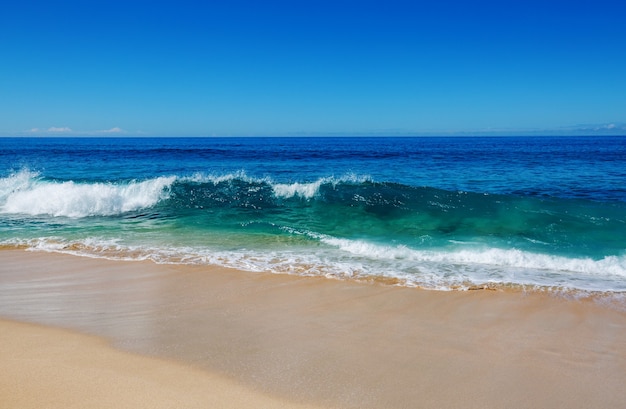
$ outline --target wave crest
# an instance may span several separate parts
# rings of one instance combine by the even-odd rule
[[[176,179],[175,177],[160,177],[143,181],[133,181],[126,183],[77,183],[72,181],[62,182],[52,182],[39,179],[38,174],[27,171],[22,171],[5,178],[0,179],[0,212],[7,214],[46,215],[57,217],[61,216],[73,218],[79,218],[93,216],[108,216],[132,211],[150,207],[168,196],[168,189]]]
[[[369,176],[361,176],[353,174],[349,174],[339,177],[331,176],[318,178],[317,180],[309,182],[300,182],[280,183],[275,181],[268,177],[261,178],[249,176],[245,171],[241,170],[236,172],[224,174],[213,174],[207,175],[199,174],[186,178],[179,179],[182,182],[189,182],[199,184],[207,183],[216,186],[223,184],[231,184],[239,182],[243,182],[250,190],[260,186],[265,186],[269,187],[275,198],[286,199],[296,198],[311,199],[319,195],[321,187],[327,185],[334,187],[340,184],[360,184],[372,181]]]
[[[310,199],[316,196],[319,192],[321,186],[328,184],[335,186],[341,183],[359,184],[370,181],[370,178],[365,176],[347,175],[346,176],[338,178],[333,177],[321,178],[313,182],[307,183],[301,183],[297,182],[289,184],[271,184],[276,197],[285,198],[299,197],[307,199]]]

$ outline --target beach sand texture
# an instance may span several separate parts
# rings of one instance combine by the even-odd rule
[[[3,369],[0,373],[0,406],[4,408],[64,408],[68,409],[99,408],[261,408],[268,409],[281,408],[314,409],[313,405],[300,405],[253,391],[225,378],[169,361],[148,358],[115,350],[100,339],[56,329],[8,321],[0,321],[0,361]]]
[[[245,272],[205,266],[157,265],[150,262],[126,262],[4,249],[0,253],[0,316],[10,320],[0,323],[0,407],[277,407],[300,407],[304,405],[343,408],[560,408],[621,407],[626,400],[626,312],[618,305],[603,305],[591,300],[571,300],[548,294],[496,291],[440,292],[367,283]],[[65,329],[59,330],[14,321],[42,324]]]

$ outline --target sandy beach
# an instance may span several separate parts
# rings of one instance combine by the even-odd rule
[[[0,359],[0,406],[13,408],[124,407],[229,407],[428,408],[563,408],[620,407],[626,399],[626,312],[618,306],[545,294],[497,291],[437,292],[380,284],[246,272],[206,266],[159,265],[149,262],[124,262],[18,250],[1,250],[0,255]]]
[[[302,405],[272,397],[246,388],[231,380],[169,361],[138,356],[113,349],[101,339],[51,328],[20,323],[0,320],[0,360],[4,369],[0,373],[0,403],[3,408],[217,408],[284,408],[315,409],[313,405]]]

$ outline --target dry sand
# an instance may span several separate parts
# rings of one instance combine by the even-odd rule
[[[41,409],[50,408],[78,409],[117,408],[151,409],[172,408],[255,408],[271,409],[281,408],[314,409],[313,405],[299,405],[255,392],[228,379],[173,362],[130,354],[113,349],[100,339],[65,331],[3,320],[0,324],[0,362],[2,366],[0,373],[0,407]]]
[[[295,407],[301,403],[341,408],[558,408],[621,407],[626,399],[626,312],[622,309],[547,295],[495,291],[439,292],[333,280],[251,273],[203,266],[166,266],[143,262],[123,262],[3,249],[0,253],[0,317],[64,328],[105,338],[106,342],[87,336],[7,321],[0,324],[0,407],[132,407],[193,407]]]

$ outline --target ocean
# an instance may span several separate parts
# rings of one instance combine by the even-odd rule
[[[579,295],[599,294],[626,295],[626,137],[420,137],[224,138],[0,138],[0,246],[113,259],[224,266],[244,270],[367,281],[437,290],[465,290],[475,288],[509,288]]]

